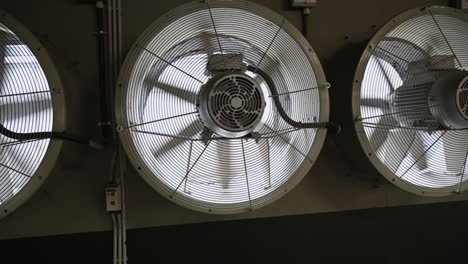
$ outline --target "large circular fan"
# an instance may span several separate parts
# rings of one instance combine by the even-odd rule
[[[370,42],[361,60],[356,73],[353,95],[353,114],[358,135],[363,147],[373,164],[385,177],[398,186],[406,190],[420,195],[439,196],[462,192],[467,187],[468,121],[467,109],[468,79],[468,16],[459,10],[445,7],[427,7],[408,11],[391,20],[380,30]]]
[[[199,1],[181,6],[155,22],[142,34],[130,51],[125,62],[119,79],[116,103],[118,128],[125,148],[131,161],[145,180],[165,197],[191,209],[213,213],[236,213],[261,207],[280,197],[296,185],[311,168],[321,148],[325,137],[328,118],[328,93],[324,75],[317,58],[308,43],[293,26],[280,16],[256,4],[244,1]]]
[[[0,218],[11,212],[27,200],[47,177],[57,158],[61,145],[61,141],[54,141],[37,134],[64,130],[63,98],[61,94],[61,84],[58,75],[45,50],[39,42],[28,30],[12,17],[0,10]]]

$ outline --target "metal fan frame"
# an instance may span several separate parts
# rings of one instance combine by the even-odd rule
[[[38,61],[47,79],[48,84],[51,91],[51,96],[53,108],[53,120],[52,131],[64,131],[66,126],[66,116],[65,99],[63,91],[63,84],[58,71],[49,54],[41,43],[24,25],[4,11],[0,9],[0,23],[4,24],[9,29],[15,33],[22,42],[28,46]],[[58,158],[62,147],[62,141],[58,140],[50,140],[48,147],[40,165],[26,185],[11,199],[0,205],[0,219],[11,213],[31,198],[44,182],[53,169]]]
[[[363,124],[359,119],[361,118],[360,104],[361,92],[361,87],[367,65],[375,48],[384,37],[394,29],[405,22],[410,19],[429,14],[429,9],[433,14],[442,15],[446,15],[455,17],[468,23],[468,15],[461,10],[442,6],[432,6],[410,9],[400,14],[393,18],[380,28],[367,45],[360,59],[354,78],[352,97],[352,110],[355,127],[359,141],[367,157],[378,171],[389,181],[398,187],[406,191],[423,196],[434,197],[441,197],[453,194],[453,192],[443,191],[434,191],[434,189],[415,185],[405,181],[394,175],[380,160],[375,153],[366,135]],[[464,181],[460,187],[460,193],[468,188],[468,182]],[[454,187],[450,185],[448,188]]]
[[[239,209],[216,210],[210,207],[211,203],[199,201],[197,205],[189,202],[185,202],[183,197],[177,195],[173,195],[158,178],[153,175],[143,160],[135,147],[129,130],[124,129],[128,121],[126,99],[128,83],[131,75],[134,63],[143,51],[142,47],[151,41],[153,36],[157,35],[163,29],[174,21],[186,15],[197,11],[206,9],[206,7],[199,4],[206,1],[197,1],[182,5],[166,13],[156,20],[144,31],[133,45],[124,61],[117,85],[118,86],[115,103],[117,107],[116,112],[117,127],[121,141],[129,159],[138,172],[149,185],[159,193],[168,199],[183,207],[202,212],[213,214],[232,214],[250,211],[272,203],[283,196],[297,185],[309,171],[315,162],[324,143],[327,131],[326,129],[318,129],[314,141],[314,146],[307,155],[311,162],[305,158],[299,168],[282,187],[261,198],[267,201],[251,208]],[[207,1],[211,9],[221,7],[242,9],[243,10],[254,13],[267,19],[279,27],[282,25],[282,29],[290,35],[300,46],[307,57],[315,73],[317,81],[320,87],[326,87],[326,78],[318,58],[309,43],[297,29],[282,16],[261,5],[246,1],[214,0],[216,1]],[[329,101],[327,88],[320,88],[320,116],[318,122],[328,122],[329,118]]]

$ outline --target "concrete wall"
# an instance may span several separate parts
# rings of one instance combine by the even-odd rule
[[[351,119],[351,83],[357,61],[362,51],[362,46],[382,24],[399,13],[410,8],[427,5],[427,0],[398,0],[386,1],[364,0],[347,1],[339,0],[320,0],[317,8],[313,9],[309,22],[310,40],[323,65],[331,86],[331,102],[332,118],[343,125],[343,133],[338,136],[329,136],[317,162],[304,181],[286,196],[275,203],[255,212],[232,216],[215,216],[194,212],[173,204],[152,190],[138,175],[131,166],[126,173],[128,222],[129,228],[137,228],[200,222],[314,213],[461,200],[468,199],[468,194],[436,199],[419,197],[400,190],[388,183],[370,164],[362,152],[353,130]],[[95,151],[66,142],[60,162],[41,190],[27,203],[10,216],[0,220],[0,239],[109,230],[111,226],[110,219],[104,209],[104,190],[109,171],[110,149]],[[74,97],[69,99],[70,125],[72,130],[86,136],[97,135],[98,110],[97,61],[96,54],[94,6],[67,0],[1,0],[0,7],[16,17],[52,48],[54,53],[64,62],[59,64],[70,72],[75,85],[67,92]],[[187,1],[123,0],[123,17],[124,51],[128,49],[147,25],[167,11]],[[301,20],[300,11],[289,9],[287,0],[257,1],[286,17],[299,28]],[[448,5],[449,1],[431,0],[432,4]]]
[[[129,230],[127,234],[128,259],[129,263],[258,263],[368,263],[372,264],[457,263],[466,263],[466,245],[468,241],[468,230],[465,226],[468,215],[468,202],[397,207],[381,209],[373,209],[306,215],[205,223]],[[2,263],[45,263],[49,264],[72,263],[112,263],[112,231],[75,234],[7,240],[0,240],[0,253],[2,253]]]

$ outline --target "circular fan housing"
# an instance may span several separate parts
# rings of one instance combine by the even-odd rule
[[[61,142],[47,139],[39,140],[18,140],[9,132],[23,133],[63,131],[65,124],[64,118],[65,114],[63,101],[62,86],[58,73],[44,47],[24,26],[0,9],[0,166],[0,218],[12,212],[31,197],[44,181],[53,167],[61,149]]]
[[[466,91],[468,72],[468,16],[459,10],[445,7],[429,7],[410,10],[394,18],[380,29],[370,42],[362,57],[356,73],[353,91],[353,112],[357,133],[362,146],[375,167],[390,181],[400,187],[415,194],[431,196],[440,196],[463,192],[467,187],[468,121],[466,114]]]
[[[315,129],[297,128],[289,124],[320,122],[328,122],[328,96],[324,74],[316,56],[308,43],[296,29],[282,17],[259,5],[244,1],[196,1],[182,6],[163,16],[147,28],[130,51],[124,63],[118,83],[116,103],[120,136],[129,158],[141,176],[156,190],[164,196],[185,207],[203,212],[219,214],[237,213],[252,210],[266,205],[281,197],[295,186],[311,168],[322,146],[327,129]]]

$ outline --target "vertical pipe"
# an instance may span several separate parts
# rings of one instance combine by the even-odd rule
[[[105,43],[104,10],[104,1],[96,1],[96,33],[97,41],[98,63],[98,79],[100,92],[101,112],[101,119],[100,121],[101,131],[103,138],[107,137],[109,133],[109,115],[110,113],[108,107],[108,90],[106,78],[106,50]]]
[[[113,213],[111,214],[113,226],[113,264],[117,264],[117,246],[118,248],[117,239],[118,232],[117,230],[116,215]]]
[[[112,4],[112,15],[113,33],[113,37],[112,41],[113,47],[112,45],[113,57],[113,84],[112,88],[115,89],[115,81],[117,80],[118,76],[117,77],[118,71],[118,56],[117,51],[118,53],[118,46],[117,48],[118,43],[117,28],[117,5],[116,0],[110,0]]]
[[[112,50],[113,44],[114,32],[113,28],[114,28],[112,17],[113,9],[113,0],[107,0],[107,66],[106,79],[108,80],[107,87],[109,93],[113,97],[109,99],[111,100],[113,99],[114,79],[114,63],[113,48]],[[113,254],[115,259],[115,263],[120,263],[120,224],[119,215],[113,213],[112,216],[115,230],[114,235],[115,246]],[[110,177],[112,178],[111,182],[115,182],[114,169],[112,169]],[[115,166],[115,162],[112,162],[111,166]],[[114,136],[111,141],[114,143]],[[114,127],[115,123],[111,125]]]
[[[108,91],[110,100],[109,105],[109,109],[111,113],[114,113],[114,96],[117,83],[118,75],[122,61],[122,47],[121,26],[122,22],[121,11],[121,0],[108,0],[107,20],[108,26],[108,58],[107,62],[108,68],[107,74],[108,82]],[[125,186],[124,182],[125,168],[125,155],[122,148],[117,139],[115,131],[113,129],[112,136],[112,141],[114,149],[114,153],[111,172],[112,175],[111,182],[120,184],[121,202],[122,208],[120,213],[114,214],[116,231],[114,235],[116,240],[116,247],[114,250],[114,255],[116,255],[117,263],[127,263],[126,244],[126,220],[125,215],[126,211],[125,198]],[[112,120],[112,127],[116,126],[114,116],[112,115],[110,120]],[[119,174],[114,174],[117,170]]]
[[[121,220],[121,215],[119,214],[117,214],[117,226],[118,232],[117,236],[118,244],[117,251],[118,261],[117,261],[119,264],[122,263],[122,246],[121,248],[122,242],[122,237],[121,233],[122,229]]]
[[[112,0],[108,0],[107,3],[107,39],[108,39],[107,43],[108,49],[107,47],[108,57],[108,68],[107,73],[108,85],[109,87],[113,87],[113,75],[112,71],[113,67],[112,44],[113,35],[112,14],[112,8],[111,3],[112,5]]]
[[[125,192],[125,183],[124,179],[126,168],[126,160],[124,151],[122,147],[120,146],[119,156],[120,156],[119,164],[120,164],[120,175],[121,197],[121,201],[122,211],[121,215],[122,219],[122,245],[121,243],[123,254],[123,263],[127,263],[126,241],[126,213]]]
[[[120,166],[120,176],[121,198],[122,211],[121,214],[121,231],[122,263],[127,263],[126,240],[126,214],[125,191],[125,182],[124,178],[126,169],[126,160],[125,155],[123,149],[119,143],[119,148],[120,158],[119,162]],[[116,19],[115,23],[116,27],[115,34],[115,40],[116,66],[116,80],[117,80],[120,69],[122,62],[123,57],[122,48],[122,11],[121,0],[116,0],[115,8],[116,7],[115,11]]]
[[[119,60],[118,67],[119,65],[119,70],[120,72],[120,68],[123,62],[122,42],[122,13],[121,0],[117,0],[118,2],[118,7],[117,5],[118,13],[118,19],[117,23],[118,27],[118,52]]]

